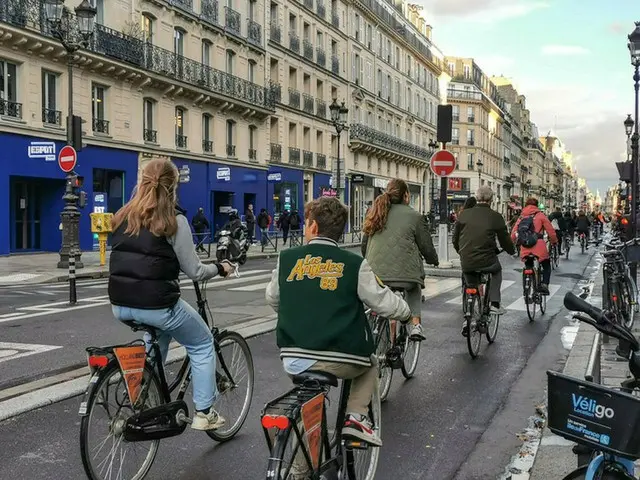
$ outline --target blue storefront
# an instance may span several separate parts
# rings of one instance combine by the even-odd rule
[[[0,163],[0,255],[18,252],[41,251],[58,251],[61,245],[60,214],[64,205],[62,198],[65,186],[65,175],[58,166],[57,155],[64,142],[52,141],[48,139],[4,133],[0,133],[0,142],[3,154]],[[96,197],[93,193],[103,193],[101,200],[105,211],[116,212],[129,197],[137,178],[138,156],[136,152],[93,146],[86,146],[78,155],[78,163],[75,172],[84,179],[82,189],[87,193],[88,205],[81,210],[80,227],[80,245],[83,250],[93,249],[93,236],[90,231],[90,220],[89,213],[93,211],[92,199]]]
[[[267,180],[267,190],[265,199],[267,206],[267,210],[275,219],[286,210],[292,211],[296,210],[302,213],[304,209],[304,171],[297,169],[292,169],[279,166],[277,167],[272,166],[268,171]]]

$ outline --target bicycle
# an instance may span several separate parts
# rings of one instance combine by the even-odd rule
[[[552,269],[554,270],[558,268],[559,266],[559,248],[557,243],[555,244],[551,244],[548,240],[547,245],[547,246],[550,256],[550,260]]]
[[[143,331],[149,334],[149,347],[140,339],[127,344],[99,347],[90,347],[86,349],[91,378],[78,412],[81,416],[80,437],[80,447],[83,466],[89,480],[105,480],[113,478],[142,479],[147,475],[156,456],[160,440],[181,434],[191,422],[187,405],[184,398],[191,379],[191,367],[189,357],[185,357],[174,381],[168,384],[165,374],[165,367],[159,359],[161,355],[155,328],[132,321],[123,322],[136,331]],[[211,329],[217,361],[216,381],[219,395],[213,407],[227,419],[225,426],[217,430],[209,430],[205,433],[215,441],[226,442],[235,436],[244,424],[250,409],[254,384],[254,373],[252,356],[246,340],[236,332],[220,330],[214,325],[206,296],[207,281],[200,284],[194,282],[199,314]],[[106,412],[108,437],[94,448],[90,444],[90,435],[93,429],[90,423],[99,412],[101,406]],[[122,470],[124,461],[136,455],[127,455],[122,446],[144,446],[148,452],[142,455],[141,465],[125,474]],[[233,396],[246,383],[246,390],[239,413],[235,416],[221,408],[221,403]],[[113,456],[100,461],[95,458],[107,443],[106,453]],[[116,388],[112,401],[115,405],[109,406],[110,393],[109,389],[112,385]],[[232,347],[231,358],[224,358],[228,346]],[[170,395],[178,388],[175,400]],[[113,473],[114,464],[121,469]],[[235,275],[239,276],[236,264]],[[240,368],[245,365],[244,373]]]
[[[604,280],[602,290],[603,305],[606,310],[613,311],[617,317],[622,319],[622,325],[626,328],[631,329],[634,322],[634,313],[638,307],[637,298],[638,294],[635,282],[631,276],[629,267],[626,260],[623,250],[628,247],[632,247],[636,245],[635,239],[626,243],[613,241],[604,243],[606,249],[602,253],[604,258],[603,269],[603,274]]]
[[[537,257],[531,254],[524,258],[525,265],[523,272],[523,295],[526,306],[527,314],[530,322],[534,322],[537,306],[539,306],[541,314],[546,313],[546,296],[541,294],[539,291],[542,275],[542,268]]]
[[[563,301],[566,308],[576,312],[573,317],[594,327],[604,334],[630,343],[631,351],[628,360],[632,378],[623,381],[619,390],[570,377],[560,373],[548,371],[548,426],[552,432],[578,444],[574,449],[574,453],[587,453],[591,460],[565,476],[563,480],[636,480],[634,460],[640,459],[638,430],[640,414],[640,399],[632,393],[640,387],[640,345],[634,335],[618,323],[614,312],[599,309],[571,293],[567,293]]]
[[[412,378],[417,367],[421,345],[422,342],[411,340],[409,332],[408,323],[402,322],[396,322],[392,325],[390,320],[367,309],[366,315],[368,315],[374,337],[380,382],[380,396],[381,402],[385,402],[390,391],[394,370],[400,369],[406,380]],[[391,288],[395,292],[399,293],[404,299],[405,295],[404,290]],[[395,334],[395,338],[392,342],[392,330]]]
[[[568,261],[569,255],[570,249],[573,243],[572,235],[570,233],[566,232],[563,236],[563,238],[562,242],[564,246],[565,250],[565,257]]]
[[[463,300],[466,304],[464,317],[467,323],[467,344],[469,353],[472,359],[478,358],[483,333],[491,345],[495,340],[499,324],[500,315],[491,313],[490,289],[492,277],[491,273],[481,272],[471,274],[479,276],[479,281],[477,286],[473,286],[465,285],[464,289],[465,293]]]
[[[343,379],[340,395],[337,418],[333,435],[329,433],[326,406],[329,401],[328,396],[331,387],[338,387],[338,378],[329,373],[309,371],[291,377],[296,386],[285,394],[266,404],[261,414],[261,423],[270,453],[266,476],[266,480],[287,480],[303,470],[306,478],[317,480],[373,480],[376,472],[380,449],[358,440],[345,439],[342,434],[351,381]],[[381,435],[381,404],[377,389],[369,406],[369,418],[372,422],[374,431]]]
[[[583,232],[579,232],[579,240],[581,248],[581,253],[584,254],[587,246],[587,241],[586,234]]]

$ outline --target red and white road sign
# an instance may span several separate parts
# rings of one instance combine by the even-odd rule
[[[58,157],[58,163],[60,168],[63,172],[68,173],[72,172],[76,166],[77,160],[77,152],[72,146],[66,145],[60,151]]]
[[[438,176],[443,177],[447,177],[455,171],[456,167],[456,160],[454,154],[447,150],[439,150],[431,157],[430,162],[430,167],[433,173]]]

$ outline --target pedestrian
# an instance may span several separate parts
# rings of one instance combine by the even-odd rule
[[[301,233],[301,226],[302,224],[300,216],[297,210],[293,210],[290,216],[290,224],[291,238],[297,238],[301,241],[298,243],[302,243],[301,238],[302,240]]]
[[[245,216],[245,220],[246,226],[248,233],[248,242],[253,245],[254,241],[255,232],[256,218],[253,209],[253,205],[249,204],[246,211]]]
[[[278,219],[277,224],[278,229],[282,230],[283,241],[283,245],[286,245],[289,233],[290,227],[290,212],[285,209]]]
[[[267,240],[268,234],[268,230],[270,223],[270,217],[267,212],[265,208],[262,208],[259,213],[257,219],[257,223],[261,233],[261,245],[265,245]]]
[[[204,213],[204,209],[200,207],[197,212],[192,219],[192,226],[195,233],[196,239],[196,250],[206,254],[207,252],[203,245],[205,237],[206,232],[210,229],[210,225]]]

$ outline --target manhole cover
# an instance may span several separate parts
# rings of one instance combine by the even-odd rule
[[[583,279],[583,277],[581,274],[575,273],[562,273],[560,274],[555,274],[556,277],[569,278],[575,279],[580,280],[578,279]]]

